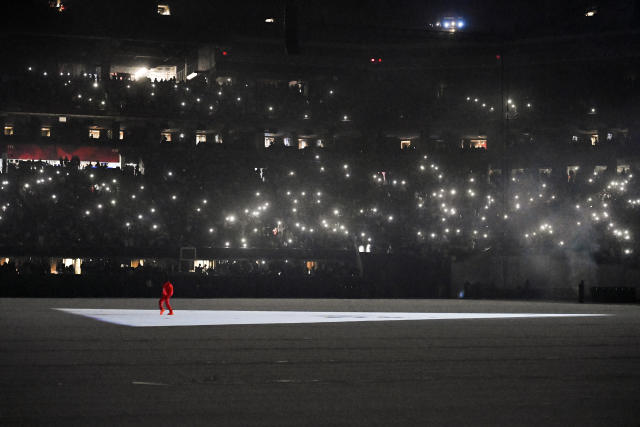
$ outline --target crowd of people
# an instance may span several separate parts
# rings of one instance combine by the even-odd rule
[[[313,135],[304,145],[321,146],[336,135],[347,139],[355,135],[369,143],[354,144],[371,150],[371,142],[384,145],[389,130],[401,134],[424,134],[432,151],[444,152],[486,149],[486,143],[473,144],[464,134],[494,134],[499,131],[501,112],[498,96],[488,94],[483,97],[469,96],[464,85],[449,88],[434,98],[429,85],[419,80],[398,78],[393,84],[352,77],[287,81],[201,74],[190,80],[160,79],[123,73],[100,74],[88,72],[53,71],[35,63],[18,69],[0,71],[0,107],[8,111],[54,114],[76,114],[127,118],[136,117],[119,136],[117,123],[111,123],[114,127],[89,138],[86,131],[90,121],[77,118],[71,123],[58,124],[46,134],[62,143],[77,142],[87,143],[124,142],[126,147],[145,146],[163,141],[195,143],[196,129],[215,133],[215,142],[232,142],[244,130],[286,130],[286,134]],[[509,121],[508,146],[575,149],[627,144],[630,134],[621,131],[622,125],[607,129],[602,122],[594,122],[603,112],[593,107],[573,118],[564,117],[561,126],[553,113],[538,107],[532,94],[509,100],[504,113]],[[32,116],[29,129],[16,129],[15,136],[37,136],[41,128]],[[599,134],[567,133],[571,128],[602,127]],[[287,141],[279,134],[272,143],[299,147],[295,136]],[[542,129],[541,124],[553,131],[537,136],[533,129]],[[489,146],[499,147],[494,138]],[[173,131],[170,137],[162,129]],[[425,117],[430,125],[425,128]]]
[[[241,79],[229,77],[210,78],[203,75],[188,81],[178,81],[174,78],[166,79],[149,78],[127,74],[113,73],[107,78],[94,73],[75,74],[63,72],[52,72],[36,66],[29,66],[22,72],[3,74],[0,83],[0,94],[3,104],[11,106],[12,110],[93,114],[113,114],[141,117],[187,118],[191,120],[204,120],[214,118],[223,122],[242,120],[269,119],[274,120],[298,120],[300,124],[313,120],[320,122],[343,123],[351,121],[357,108],[354,95],[355,88],[335,82],[317,81],[313,86],[301,81],[282,82],[278,81]]]
[[[74,248],[155,248],[159,251],[186,246],[242,249],[246,248],[279,249],[284,248],[357,250],[361,252],[460,255],[492,250],[547,252],[583,251],[605,259],[637,259],[637,215],[640,208],[636,171],[630,168],[559,171],[522,170],[507,178],[507,183],[494,171],[451,170],[428,155],[410,152],[392,161],[355,156],[349,159],[322,150],[298,152],[295,157],[284,156],[266,165],[231,160],[210,149],[186,150],[169,145],[145,158],[145,174],[93,165],[81,169],[74,163],[22,162],[10,165],[0,184],[0,246],[57,253]]]
[[[54,162],[26,161],[10,164],[3,174],[0,189],[0,247],[10,250],[60,253],[91,248],[110,248],[111,254],[122,248],[172,252],[183,246],[246,249],[330,249],[380,253],[408,253],[421,256],[467,254],[490,250],[511,251],[584,251],[604,259],[636,259],[639,199],[634,167],[587,167],[575,171],[532,169],[500,174],[485,165],[480,169],[451,164],[451,159],[410,149],[393,156],[368,151],[350,154],[315,147],[287,152],[271,149],[272,159],[256,163],[256,157],[221,152],[215,148],[223,144],[157,144],[154,149],[132,150],[139,162],[136,168],[112,169],[96,163],[82,168],[77,160]],[[160,81],[115,74],[106,80],[95,74],[51,73],[31,65],[22,73],[3,76],[0,93],[4,103],[20,109],[104,114],[108,112],[129,116],[155,115],[198,120],[214,117],[222,122],[260,118],[351,122],[358,107],[383,114],[396,114],[393,99],[385,109],[371,108],[345,86],[328,82],[311,87],[296,81],[283,86],[218,77],[210,81],[203,76],[180,83],[173,79]],[[469,97],[461,103],[493,110],[483,99]]]

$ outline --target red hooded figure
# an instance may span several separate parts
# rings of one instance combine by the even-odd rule
[[[173,311],[170,303],[170,299],[173,294],[173,285],[167,280],[162,287],[162,296],[159,301],[160,314],[164,314],[163,301],[169,311],[168,315],[173,315]]]

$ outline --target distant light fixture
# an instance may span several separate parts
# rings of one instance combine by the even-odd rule
[[[143,67],[139,69],[134,73],[134,77],[136,80],[142,77],[145,77],[148,71],[150,71],[145,67]]]
[[[157,7],[157,11],[158,15],[169,16],[171,15],[170,6],[167,4],[158,4]]]
[[[275,21],[275,19],[273,18],[266,18],[264,22],[267,23],[274,23]]]
[[[197,73],[193,72],[186,76],[187,80],[190,80],[196,77],[197,75]]]
[[[596,15],[597,11],[594,9],[589,9],[585,14],[586,17],[592,17]]]
[[[458,28],[462,28],[464,25],[464,21],[460,20],[457,23]]]

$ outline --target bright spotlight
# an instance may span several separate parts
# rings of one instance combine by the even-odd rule
[[[145,77],[147,73],[149,70],[145,67],[141,67],[141,68],[137,70],[134,74],[134,77],[136,80],[140,78]]]

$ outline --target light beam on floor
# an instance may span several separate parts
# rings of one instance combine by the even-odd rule
[[[176,310],[173,316],[159,314],[159,310],[113,309],[92,309],[56,308],[58,310],[110,323],[134,327],[183,326],[228,325],[292,324],[323,323],[391,321],[448,320],[471,319],[496,319],[541,318],[585,317],[608,316],[605,314],[539,313],[431,313],[409,312],[326,312],[304,311],[243,311],[221,310]]]

